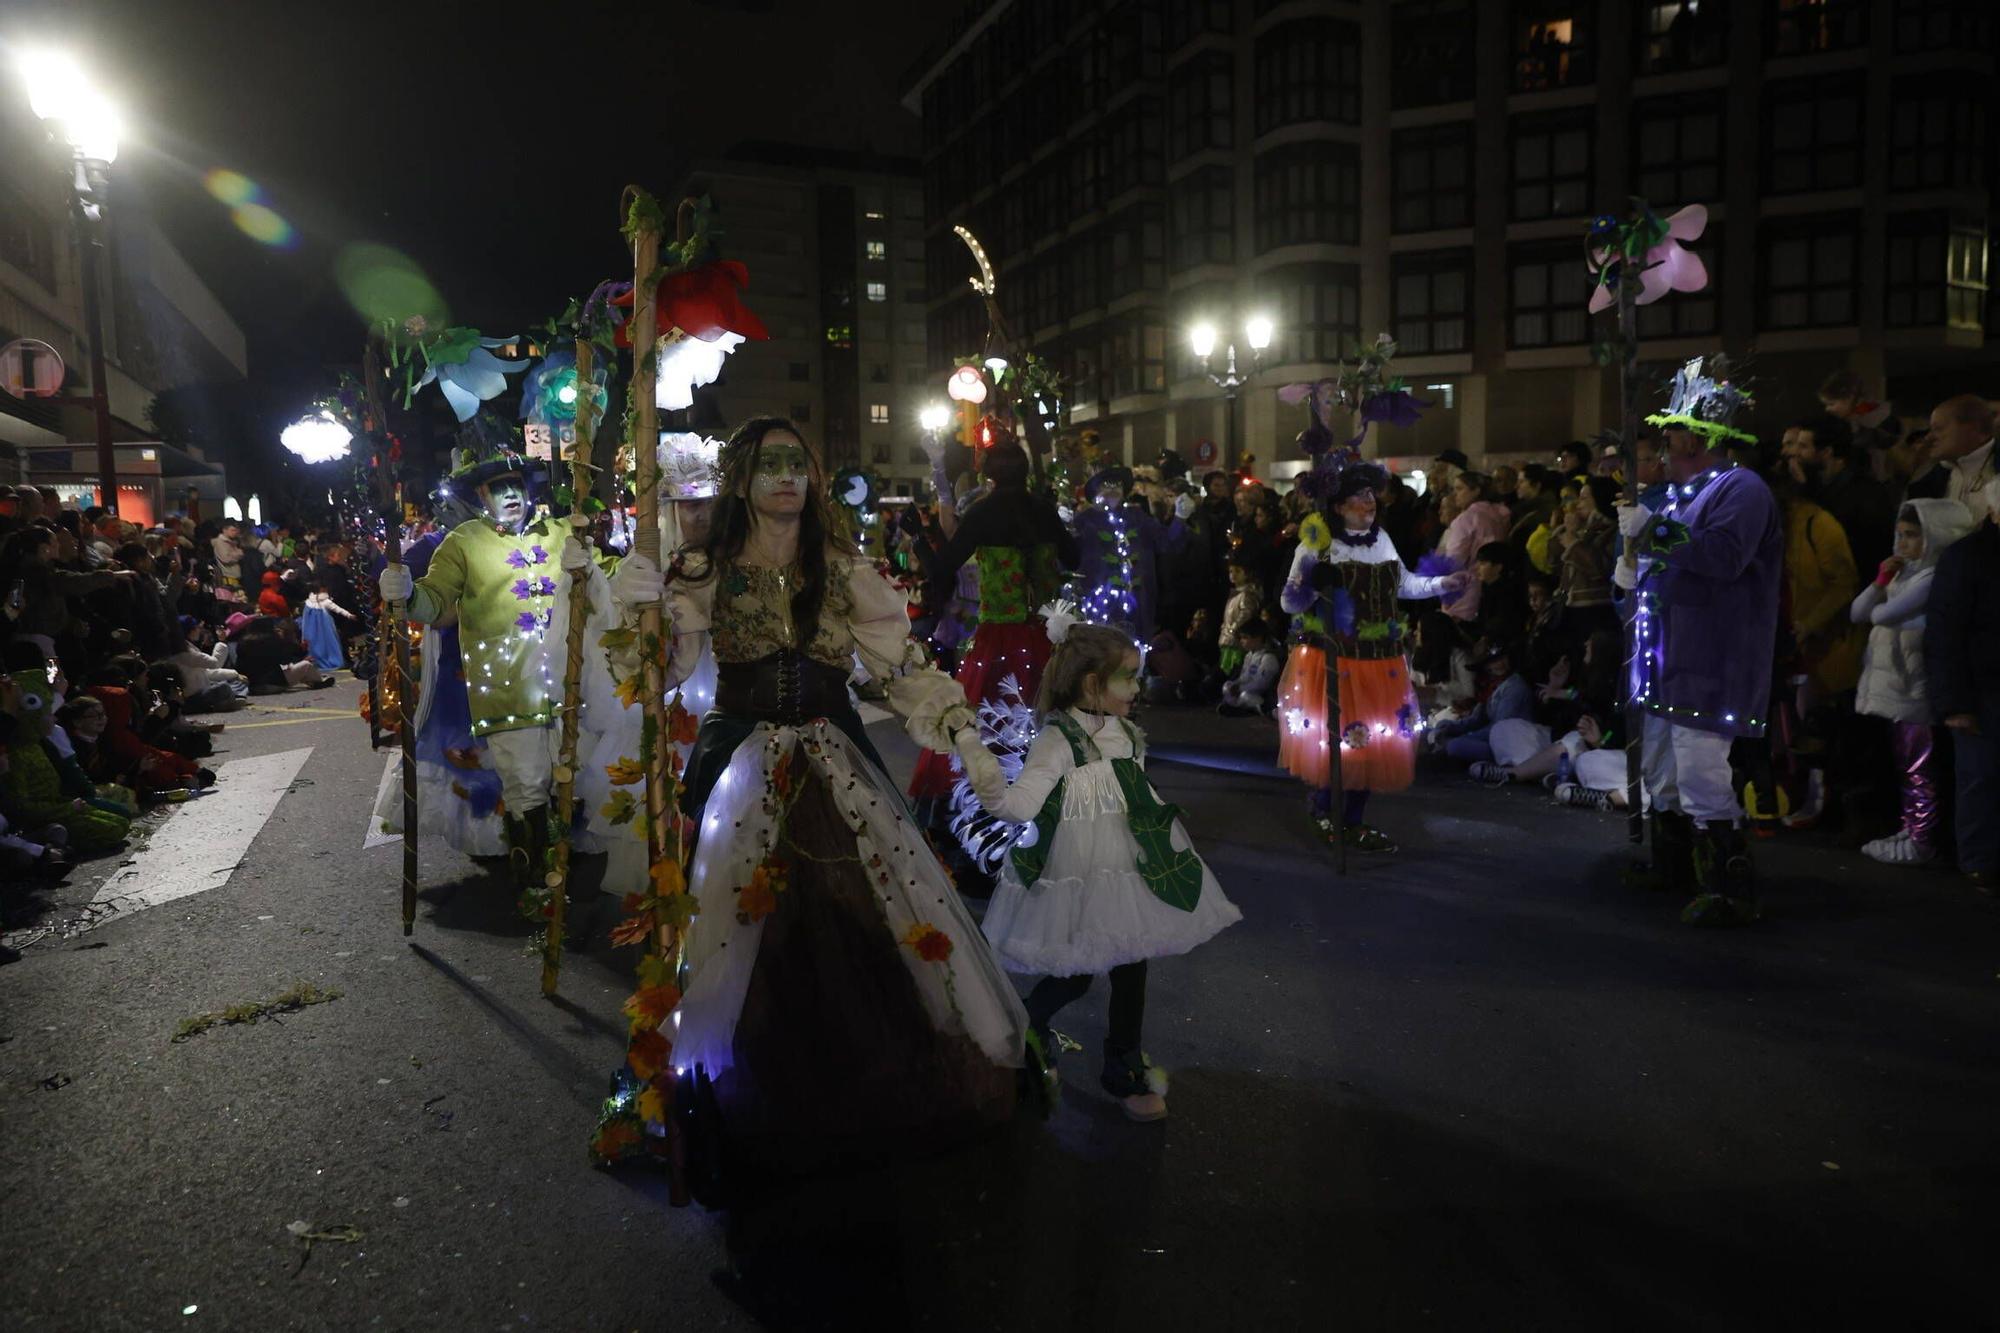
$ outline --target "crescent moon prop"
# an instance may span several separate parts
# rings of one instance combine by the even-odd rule
[[[953,230],[969,249],[980,270],[980,277],[968,279],[973,289],[983,296],[992,297],[996,289],[996,277],[991,263],[979,240],[964,225],[954,225]]]

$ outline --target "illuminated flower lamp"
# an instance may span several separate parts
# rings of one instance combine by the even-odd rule
[[[748,269],[738,261],[716,260],[698,264],[662,278],[656,290],[656,405],[665,410],[683,410],[691,406],[693,389],[715,382],[729,353],[749,340],[768,340],[769,334],[761,320],[744,305],[739,292],[748,286]],[[629,290],[613,298],[611,304],[629,310],[634,296]],[[618,345],[631,346],[630,319],[617,332]]]
[[[1596,280],[1587,308],[1593,314],[1613,307],[1628,259],[1637,261],[1639,288],[1635,304],[1651,304],[1672,291],[1693,292],[1707,286],[1708,277],[1703,260],[1680,244],[1698,239],[1705,229],[1709,214],[1702,204],[1689,205],[1663,219],[1641,205],[1630,220],[1623,222],[1608,214],[1595,219],[1590,232],[1589,266]]]
[[[551,351],[522,381],[521,404],[523,418],[531,422],[561,426],[573,423],[576,419],[580,397],[574,347],[560,347]],[[605,373],[600,367],[592,372],[596,408],[601,411],[606,404]]]
[[[281,442],[286,449],[309,464],[329,462],[346,456],[351,448],[352,436],[348,428],[333,418],[329,412],[323,412],[303,418],[284,428],[281,434]]]
[[[976,365],[966,364],[958,367],[947,380],[947,395],[959,405],[960,421],[958,435],[960,442],[969,449],[976,447],[980,407],[988,396],[988,384]]]

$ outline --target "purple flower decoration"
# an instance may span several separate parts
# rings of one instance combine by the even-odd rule
[[[1379,422],[1388,427],[1409,427],[1417,423],[1428,404],[1406,391],[1390,391],[1372,395],[1362,403],[1359,415],[1365,433],[1366,423]],[[1358,444],[1362,436],[1357,435],[1353,442]]]
[[[1335,590],[1330,598],[1332,613],[1332,624],[1336,633],[1343,636],[1351,636],[1355,630],[1357,613],[1355,600],[1344,587]]]
[[[535,545],[531,549],[532,560],[534,564],[539,565],[547,562],[548,558],[548,554],[545,549],[539,545]]]
[[[554,596],[556,589],[555,580],[547,576],[542,576],[537,584],[536,593],[541,596]]]
[[[531,585],[527,579],[523,578],[515,581],[512,587],[513,595],[519,600],[524,600],[532,596]]]
[[[1458,572],[1460,567],[1457,561],[1436,551],[1421,557],[1414,572],[1420,577],[1439,577]],[[1449,592],[1441,595],[1439,599],[1441,604],[1449,604],[1456,601],[1460,594],[1455,592]]]
[[[509,551],[506,561],[510,568],[525,569],[529,563],[525,555],[519,550]]]
[[[540,618],[532,611],[524,611],[517,617],[516,622],[517,627],[524,632],[531,632],[539,628]]]

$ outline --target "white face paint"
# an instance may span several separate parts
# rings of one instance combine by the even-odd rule
[[[1108,482],[1101,485],[1096,492],[1096,502],[1101,506],[1108,509],[1115,509],[1121,504],[1124,497],[1123,487],[1115,482]]]
[[[1092,683],[1097,687],[1090,691],[1085,701],[1087,706],[1114,716],[1126,716],[1140,689],[1141,660],[1137,650],[1128,652],[1118,668],[1107,679],[1092,677]]]
[[[520,476],[503,476],[491,480],[479,489],[488,516],[504,530],[518,531],[525,526],[530,511],[525,483]]]
[[[803,443],[789,432],[774,430],[763,438],[750,484],[750,495],[753,511],[762,516],[787,517],[799,514],[806,505],[810,483],[809,458]]]

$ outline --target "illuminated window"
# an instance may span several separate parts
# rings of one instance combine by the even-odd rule
[[[1638,33],[1640,48],[1640,71],[1648,74],[1717,65],[1724,59],[1728,24],[1728,0],[1655,0],[1645,6]]]
[[[1869,0],[1773,0],[1770,10],[1771,24],[1768,35],[1769,53],[1775,57],[1853,48],[1864,45],[1867,35]]]
[[[871,302],[886,302],[888,298],[887,283],[878,281],[869,281],[864,288],[867,300]]]
[[[869,404],[869,419],[872,424],[889,424],[889,407],[885,404]]]
[[[886,242],[879,240],[867,240],[865,244],[865,256],[868,260],[875,261],[886,260]]]
[[[879,211],[869,210],[864,213],[864,218],[869,221],[877,222],[886,220],[886,214]]]
[[[1589,26],[1589,13],[1597,6],[1577,0],[1556,4],[1545,0],[1515,0],[1512,16],[1513,44],[1512,89],[1517,92],[1543,91],[1589,83],[1594,77],[1594,37]]]

